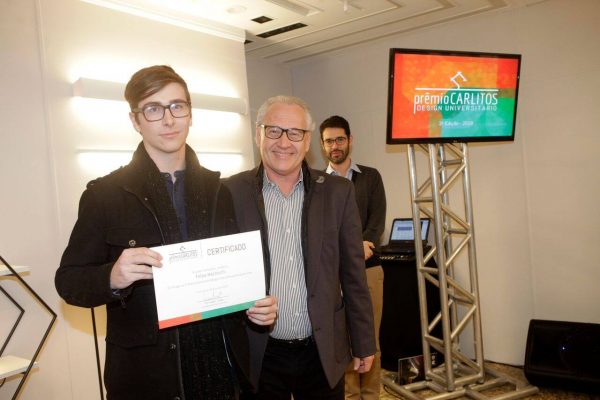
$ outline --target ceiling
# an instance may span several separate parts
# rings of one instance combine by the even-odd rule
[[[292,63],[313,56],[392,35],[418,30],[460,19],[509,9],[528,6],[546,0],[82,0],[92,3],[197,30],[208,30],[212,33],[219,32],[224,36],[244,41],[247,57],[254,57],[278,63]]]

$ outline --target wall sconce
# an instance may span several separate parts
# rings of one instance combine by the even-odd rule
[[[73,83],[73,96],[107,100],[124,101],[123,92],[124,94],[125,84],[114,82],[84,78],[82,77]],[[248,111],[247,103],[244,99],[238,98],[197,93],[190,93],[192,105],[193,108],[236,113],[246,115]]]
[[[81,168],[91,177],[103,176],[116,169],[129,163],[133,154],[132,150],[109,150],[83,149],[78,151],[78,161]],[[227,177],[242,170],[244,158],[241,153],[233,152],[206,152],[198,151],[196,153],[199,159],[201,165],[211,170],[220,171],[223,177]]]

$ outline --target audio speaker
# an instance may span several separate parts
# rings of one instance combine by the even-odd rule
[[[527,339],[524,369],[524,373],[530,383],[541,387],[547,386],[582,392],[600,393],[600,324],[542,320],[534,319],[530,321]]]

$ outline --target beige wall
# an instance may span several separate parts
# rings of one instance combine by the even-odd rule
[[[153,64],[170,64],[186,79],[192,91],[240,98],[249,103],[243,42],[188,30],[108,10],[77,0],[24,0],[4,2],[0,19],[0,96],[1,100],[0,115],[0,178],[3,190],[0,199],[0,253],[10,264],[30,266],[32,270],[24,278],[60,316],[39,359],[39,369],[31,374],[20,399],[99,399],[99,395],[89,310],[68,306],[58,298],[54,288],[54,274],[76,217],[78,201],[87,181],[110,171],[92,172],[82,169],[77,157],[82,149],[134,149],[140,138],[130,125],[125,104],[116,102],[92,103],[90,115],[84,113],[78,100],[72,97],[72,82],[80,76],[126,82],[136,69]],[[194,110],[194,123],[189,140],[197,151],[207,150],[242,154],[241,168],[250,168],[253,164],[249,114],[230,116]],[[47,318],[30,298],[20,293],[12,280],[5,279],[0,282],[24,305],[27,311],[5,353],[28,357],[36,348],[28,339],[41,336]],[[3,299],[0,303],[0,335],[5,335],[13,322],[14,308]],[[11,399],[18,380],[11,378],[0,389],[0,399]],[[108,108],[109,118],[101,113]]]
[[[528,322],[532,318],[600,323],[600,292],[595,288],[600,280],[600,229],[600,213],[595,203],[600,193],[599,129],[600,55],[600,23],[600,2],[593,0],[549,0],[535,5],[455,22],[332,53],[292,67],[293,93],[309,101],[318,122],[335,113],[348,117],[354,133],[354,157],[357,161],[378,168],[383,175],[388,201],[388,230],[393,217],[410,215],[406,152],[403,146],[385,146],[389,47],[398,47],[518,53],[523,55],[516,135],[514,143],[474,144],[469,146],[485,353],[487,359],[514,364],[523,364]],[[316,167],[324,166],[320,152],[317,133],[314,137],[310,159]],[[258,85],[254,75],[249,74],[250,88]]]
[[[33,272],[23,275],[28,283],[54,310],[58,310],[59,303],[52,284],[52,276],[58,262],[57,248],[61,245],[58,238],[58,221],[53,169],[49,147],[50,140],[48,133],[43,90],[43,78],[40,66],[42,58],[38,50],[39,46],[35,1],[3,3],[3,11],[0,15],[0,88],[0,113],[2,120],[0,127],[0,176],[3,183],[0,199],[0,255],[13,265],[29,265]],[[64,338],[65,332],[64,324],[55,327],[46,346],[40,356],[40,363],[45,363],[44,372],[33,372],[25,389],[24,398],[60,398],[60,393],[69,398],[70,375],[67,361],[68,351]],[[39,310],[37,303],[29,298],[13,280],[1,279],[0,284],[27,309],[13,339],[6,348],[5,353],[28,357],[34,353],[38,343],[27,339],[41,337],[50,318]],[[2,296],[0,304],[0,333],[3,341],[17,315]],[[9,379],[0,390],[0,399],[11,399],[18,382]]]
[[[248,62],[248,84],[242,44],[121,14],[75,0],[26,0],[5,2],[0,18],[0,105],[0,178],[3,187],[0,199],[0,254],[14,265],[28,265],[33,269],[24,278],[60,315],[39,360],[39,369],[31,375],[20,399],[98,399],[89,311],[65,305],[54,292],[53,276],[75,218],[78,199],[86,181],[94,177],[81,170],[76,161],[77,150],[110,143],[120,147],[133,147],[139,138],[121,120],[110,124],[82,119],[72,104],[71,83],[78,75],[96,69],[97,74],[112,72],[124,82],[139,67],[155,63],[169,63],[200,90],[208,85],[204,77],[229,83],[231,93],[247,100],[250,86],[252,115],[263,100],[272,94],[291,93],[304,97],[312,106],[318,121],[335,112],[348,117],[355,133],[355,159],[378,168],[383,174],[388,196],[388,219],[409,213],[405,149],[384,145],[389,47],[405,47],[514,52],[523,54],[523,60],[516,139],[514,143],[470,145],[485,349],[487,359],[522,365],[527,325],[530,318],[580,321],[600,323],[599,264],[600,214],[593,203],[600,196],[598,148],[600,73],[600,26],[600,2],[593,0],[551,0],[529,7],[452,23],[309,60],[293,67]],[[194,118],[194,145],[220,151],[237,151],[244,155],[242,168],[253,166],[250,115],[240,117],[230,130],[234,136],[223,142],[209,136],[198,113]],[[36,348],[27,338],[41,335],[47,318],[28,297],[18,292],[13,279],[1,282],[28,310],[6,352],[26,356]],[[15,310],[3,300],[0,304],[0,335],[5,334]],[[11,398],[17,381],[9,379],[0,390],[0,400]],[[323,166],[316,137],[310,158],[314,166]]]
[[[254,135],[254,130],[257,112],[261,105],[267,98],[276,94],[292,94],[292,81],[291,68],[287,66],[279,64],[263,62],[251,59],[247,59],[247,76],[253,78],[248,80],[250,111],[250,115],[252,122],[252,135]],[[259,163],[260,155],[255,144],[254,149],[254,157],[255,163]]]

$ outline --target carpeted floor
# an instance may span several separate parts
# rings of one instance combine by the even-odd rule
[[[593,395],[582,393],[570,392],[563,390],[552,388],[539,387],[539,393],[524,398],[535,400],[600,400],[600,395]],[[486,367],[490,368],[500,373],[519,380],[526,382],[522,368],[494,363],[487,363]],[[381,400],[403,399],[404,398],[382,385],[381,392]],[[506,393],[508,391],[514,390],[513,387],[500,387],[500,388],[484,391],[484,394],[492,399],[496,396]],[[382,370],[382,376],[385,375],[395,377],[398,373]],[[434,392],[427,393],[424,391],[417,394],[425,398],[434,394]],[[471,397],[459,397],[456,399],[468,399]]]

